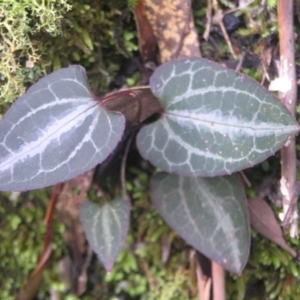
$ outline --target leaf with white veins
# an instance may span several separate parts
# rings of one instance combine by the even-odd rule
[[[103,162],[117,145],[123,134],[125,121],[123,115],[112,112],[108,112],[94,99],[90,91],[84,69],[77,64],[57,71],[41,79],[13,104],[0,122],[0,191],[19,191],[46,187],[73,178]]]
[[[104,266],[107,272],[111,271],[116,260],[123,248],[129,227],[130,211],[130,205],[125,199],[117,198],[101,206],[89,201],[83,203],[80,208],[80,218],[88,241],[91,246]]]
[[[151,195],[154,205],[165,222],[174,230],[189,244],[209,258],[215,261],[221,265],[227,270],[236,273],[241,273],[248,259],[250,244],[250,232],[247,213],[246,198],[242,185],[237,175],[209,178],[203,178],[183,177],[162,172],[155,175],[151,181]]]
[[[262,161],[279,149],[290,136],[299,130],[298,124],[276,97],[252,79],[235,71],[226,69],[215,63],[199,58],[191,58],[182,60],[175,60],[161,66],[155,71],[150,80],[152,92],[160,101],[164,111],[159,120],[142,128],[137,137],[137,146],[142,156],[156,166],[168,172],[191,176],[214,176],[228,174],[254,165]]]

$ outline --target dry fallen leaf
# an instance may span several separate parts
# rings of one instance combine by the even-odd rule
[[[279,246],[288,252],[294,257],[298,256],[297,255],[296,251],[287,244],[284,237],[283,233],[278,223],[274,213],[270,206],[260,197],[256,197],[248,200],[248,208],[250,223],[253,228],[259,233]]]

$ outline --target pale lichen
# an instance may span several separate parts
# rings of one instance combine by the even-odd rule
[[[0,7],[0,106],[6,102],[12,102],[14,99],[25,91],[25,79],[24,68],[26,64],[29,67],[33,66],[40,58],[40,51],[38,47],[30,37],[37,32],[46,32],[51,35],[56,35],[60,33],[59,29],[60,23],[64,13],[71,9],[71,5],[67,3],[67,0],[55,1],[57,0],[26,0],[22,1],[14,0],[2,0]]]
[[[23,94],[27,88],[45,74],[74,63],[79,63],[87,69],[92,89],[96,94],[107,92],[110,84],[120,68],[123,61],[137,51],[137,36],[133,33],[135,29],[132,11],[135,1],[116,0],[110,2],[86,0],[63,0],[59,1],[53,0],[29,0],[19,1],[3,0],[0,6],[0,116],[16,98]]]

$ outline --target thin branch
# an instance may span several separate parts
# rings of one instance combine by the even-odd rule
[[[237,59],[237,57],[235,53],[231,42],[225,27],[223,21],[223,16],[224,16],[221,10],[219,9],[218,2],[217,0],[213,0],[213,6],[215,13],[215,17],[222,32],[225,40],[234,59]]]
[[[279,98],[293,116],[295,116],[295,112],[297,95],[297,88],[295,68],[294,35],[293,12],[293,0],[278,0],[277,8],[278,14],[280,57],[280,64],[279,77],[282,84],[279,94]],[[296,181],[296,154],[295,137],[293,136],[286,145],[281,148],[281,178],[280,182],[281,186],[281,192],[283,196],[283,212],[280,217],[284,222],[285,225],[289,225],[290,229],[290,236],[294,237],[298,236],[298,215],[296,203],[297,203],[297,196],[294,195],[294,188]]]
[[[206,18],[207,19],[205,33],[204,31],[203,37],[206,41],[208,40],[210,33],[211,27],[212,11],[212,5],[211,1],[213,0],[207,0]]]
[[[126,188],[126,173],[125,175],[126,167],[126,162],[128,155],[128,154],[133,137],[131,136],[128,140],[126,146],[125,151],[123,155],[121,167],[121,172],[120,176],[121,178],[122,194],[122,198],[123,196],[130,205],[130,198],[127,193]]]
[[[239,60],[238,64],[235,69],[236,72],[240,72],[241,69],[244,61],[245,55],[247,53],[243,52],[241,58]]]

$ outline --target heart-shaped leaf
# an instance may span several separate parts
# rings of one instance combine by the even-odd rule
[[[117,198],[100,207],[97,204],[87,201],[82,204],[80,208],[80,218],[88,241],[91,246],[104,266],[107,272],[111,272],[115,261],[123,248],[129,227],[130,211],[130,206],[127,201],[121,198]]]
[[[174,172],[181,175],[196,176],[214,176],[228,174],[254,165],[262,161],[279,149],[292,133],[293,134],[299,130],[299,126],[280,101],[251,78],[231,70],[226,69],[215,63],[210,62],[204,59],[191,59],[175,60],[161,66],[155,71],[150,80],[152,92],[160,99],[164,112],[159,120],[141,129],[137,137],[137,145],[142,156],[158,167],[168,172]]]
[[[227,270],[236,273],[241,273],[248,259],[250,244],[250,234],[248,220],[245,194],[241,183],[237,175],[212,178],[204,178],[182,177],[165,173],[158,173],[151,179],[151,194],[153,202],[159,213],[167,224],[174,230],[189,244],[209,258],[215,261],[221,265]]]
[[[40,188],[58,183],[72,178],[91,169],[106,159],[121,139],[124,130],[125,122],[123,115],[104,110],[98,102],[94,100],[89,88],[84,68],[74,65],[55,72],[41,79],[29,89],[27,93],[18,99],[12,106],[0,122],[0,190],[6,190],[19,191]]]

